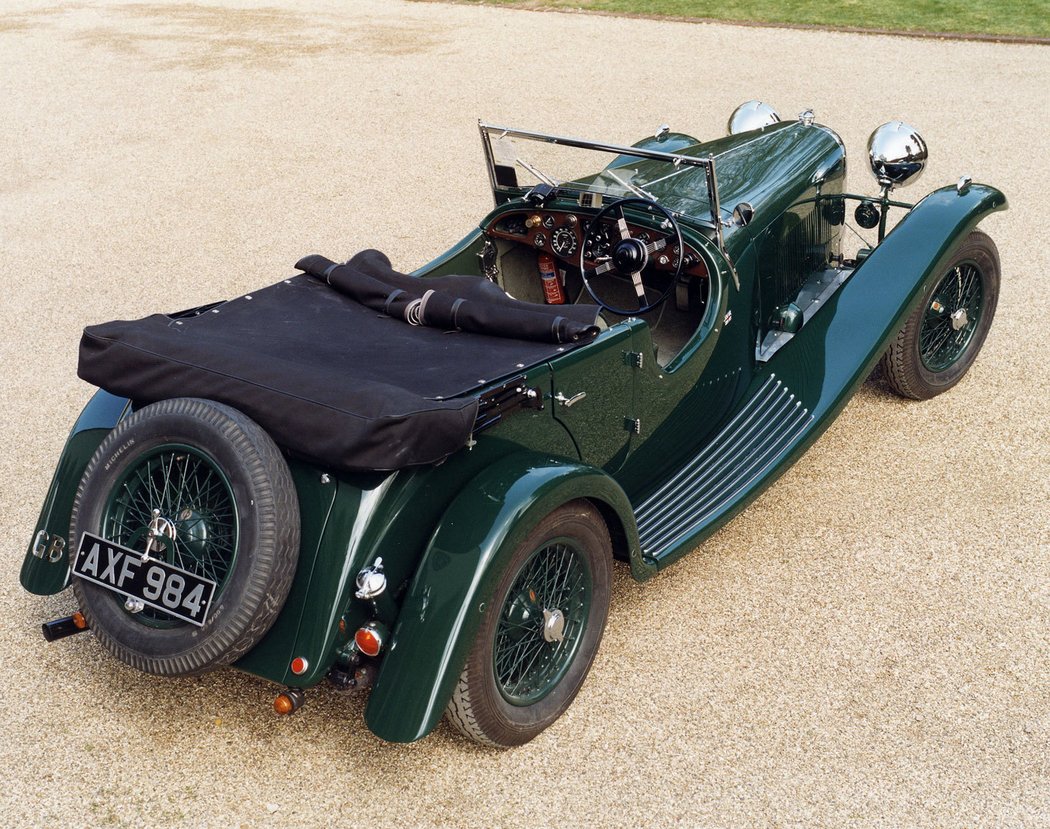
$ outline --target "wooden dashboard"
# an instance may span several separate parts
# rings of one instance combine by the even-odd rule
[[[515,210],[501,214],[484,229],[488,236],[515,242],[552,255],[563,262],[578,268],[580,263],[580,252],[589,220],[570,211],[541,209]],[[649,266],[658,270],[674,271],[680,254],[674,234],[628,222],[628,227],[632,236],[648,243],[665,237],[668,245],[650,258]],[[597,257],[607,256],[615,242],[620,238],[615,219],[610,217],[602,222],[603,227],[590,234],[588,240],[589,247],[584,252],[584,262],[589,269],[595,267]],[[704,260],[692,246],[685,245],[685,255],[682,276],[703,277],[708,273]]]

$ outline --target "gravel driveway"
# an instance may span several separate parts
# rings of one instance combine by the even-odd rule
[[[37,3],[14,0],[0,14],[0,280],[0,378],[5,414],[0,432],[0,688],[1,826],[122,826],[1045,826],[1050,825],[1050,419],[1048,409],[1050,49],[635,20],[377,0],[199,4]],[[924,404],[904,403],[870,382],[816,446],[762,498],[694,554],[643,586],[618,569],[611,620],[595,669],[570,713],[532,744],[507,752],[478,749],[442,727],[417,745],[383,745],[362,724],[362,703],[320,689],[297,716],[276,720],[270,709],[274,687],[231,670],[176,682],[140,675],[106,655],[89,635],[46,646],[37,625],[73,609],[71,595],[35,598],[17,586],[18,568],[67,430],[91,390],[75,377],[77,340],[83,325],[196,305],[273,282],[309,251],[336,257],[379,246],[404,270],[421,264],[462,236],[490,205],[475,119],[629,143],[664,123],[706,137],[720,135],[733,106],[753,96],[772,102],[788,117],[809,106],[842,135],[852,158],[851,189],[872,192],[863,143],[873,127],[898,116],[918,126],[933,158],[913,197],[969,173],[1006,191],[1012,209],[983,223],[1001,250],[1004,280],[997,319],[977,365],[953,392]]]

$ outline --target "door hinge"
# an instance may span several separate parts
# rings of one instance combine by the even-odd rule
[[[641,369],[644,363],[644,357],[642,353],[638,352],[625,352],[624,357],[625,363],[629,366]]]
[[[624,425],[625,430],[634,434],[641,434],[641,420],[637,418],[625,418]]]

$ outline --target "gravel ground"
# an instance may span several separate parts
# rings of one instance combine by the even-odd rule
[[[48,5],[14,0],[0,16],[0,255],[4,264],[0,377],[6,414],[0,434],[0,685],[1,824],[5,826],[577,825],[628,826],[1050,826],[1050,555],[1046,303],[1050,49],[621,19],[375,0],[162,5],[103,3]],[[594,671],[570,713],[529,746],[506,752],[479,749],[442,727],[417,745],[383,745],[362,724],[362,704],[321,690],[296,717],[276,720],[267,683],[228,671],[174,682],[140,675],[109,658],[89,635],[45,647],[37,624],[73,609],[71,596],[31,597],[16,584],[19,564],[68,427],[91,390],[75,377],[77,339],[84,324],[191,306],[273,282],[307,251],[338,257],[375,245],[406,269],[426,261],[460,236],[489,206],[476,118],[629,143],[664,122],[703,136],[719,135],[733,106],[753,96],[772,102],[788,117],[808,106],[841,133],[853,158],[851,189],[873,190],[862,156],[870,129],[898,116],[920,127],[933,158],[913,196],[967,173],[1004,189],[1013,208],[984,222],[1001,250],[1004,281],[998,316],[980,360],[955,391],[925,404],[904,403],[870,382],[805,458],[747,511],[690,557],[643,586],[618,570],[610,625]]]

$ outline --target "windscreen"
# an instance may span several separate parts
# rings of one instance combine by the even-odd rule
[[[562,194],[578,198],[583,205],[599,206],[604,202],[633,197],[649,199],[676,213],[706,224],[712,223],[712,201],[709,190],[713,175],[713,162],[709,159],[642,149],[628,148],[481,125],[482,138],[485,142],[494,192],[518,197],[540,183],[557,187]]]

